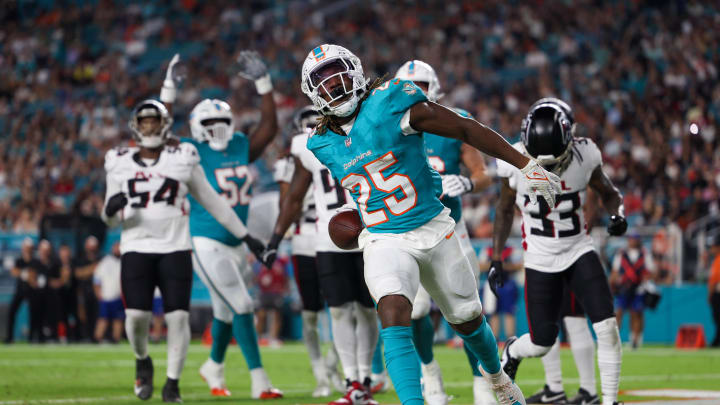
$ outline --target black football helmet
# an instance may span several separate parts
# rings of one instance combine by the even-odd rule
[[[572,159],[572,146],[574,127],[574,119],[572,110],[568,104],[556,98],[544,98],[539,100],[532,105],[528,114],[522,123],[521,130],[522,141],[526,151],[544,167],[560,176],[569,165]]]
[[[320,118],[321,114],[316,111],[312,105],[307,105],[296,110],[293,115],[293,130],[297,133],[304,133],[309,129],[313,129],[318,123],[318,119]]]

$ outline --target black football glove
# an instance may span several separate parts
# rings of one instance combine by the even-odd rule
[[[270,268],[273,264],[277,257],[277,252],[279,245],[283,238],[283,236],[278,234],[273,234],[268,245],[263,254],[262,258],[260,259],[266,267]]]
[[[255,238],[248,233],[242,240],[244,241],[250,250],[257,259],[264,263],[264,254],[266,250],[265,245],[259,240]]]
[[[498,297],[497,288],[502,287],[506,279],[506,276],[503,267],[502,261],[492,260],[491,263],[488,276],[488,282],[491,290],[496,297]]]
[[[108,218],[113,217],[115,214],[126,206],[128,202],[127,198],[123,192],[119,192],[109,198],[107,203],[105,207],[105,213]]]
[[[628,225],[626,220],[624,216],[618,215],[612,215],[608,224],[607,229],[608,233],[613,236],[621,236],[626,232]]]

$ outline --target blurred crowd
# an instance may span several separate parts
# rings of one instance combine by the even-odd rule
[[[300,66],[309,49],[329,41],[346,46],[361,58],[367,77],[391,74],[407,59],[422,59],[435,67],[446,95],[440,102],[465,109],[512,141],[518,141],[520,123],[530,104],[541,96],[556,95],[574,106],[579,135],[593,139],[602,149],[607,173],[623,192],[630,226],[678,224],[683,227],[704,216],[717,213],[720,182],[720,155],[715,127],[720,118],[720,29],[720,12],[716,3],[697,1],[530,1],[402,1],[338,2],[306,1],[200,2],[195,0],[134,2],[91,0],[62,2],[11,2],[0,11],[0,230],[32,233],[44,213],[97,214],[101,208],[104,176],[101,168],[105,149],[128,140],[127,113],[139,99],[157,97],[166,64],[176,51],[183,55],[185,80],[174,112],[176,134],[188,136],[187,112],[203,97],[227,98],[234,110],[239,128],[248,128],[258,119],[257,98],[252,88],[234,75],[233,60],[239,49],[257,49],[270,65],[282,123],[294,109],[309,102],[299,89]],[[466,198],[466,219],[475,238],[491,235],[495,189]],[[265,172],[285,144],[280,138],[257,166],[261,182],[271,185]]]

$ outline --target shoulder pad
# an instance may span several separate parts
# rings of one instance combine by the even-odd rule
[[[105,155],[105,164],[104,162],[105,171],[108,172],[112,171],[117,165],[120,160],[124,157],[132,155],[138,148],[134,148],[125,146],[119,146],[108,150]]]
[[[308,134],[299,134],[292,137],[290,151],[291,155],[298,156],[302,151],[307,149],[308,140],[309,138]]]
[[[395,114],[402,114],[415,104],[429,100],[419,87],[412,82],[399,79],[391,79],[371,91],[370,95],[366,101],[377,105],[379,109]]]
[[[170,147],[166,146],[165,153],[178,153],[180,158],[181,162],[190,165],[194,165],[200,162],[200,156],[195,145],[189,142],[182,142],[176,147]]]

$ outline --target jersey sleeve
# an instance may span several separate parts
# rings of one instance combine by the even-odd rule
[[[107,174],[110,174],[119,164],[121,157],[128,153],[130,153],[130,149],[126,147],[115,147],[107,151],[105,155],[104,168]]]
[[[290,153],[299,160],[305,169],[312,173],[320,163],[313,153],[308,148],[308,135],[297,135],[292,140]]]
[[[380,116],[394,122],[395,125],[399,125],[404,135],[416,134],[419,131],[412,129],[409,123],[409,109],[414,105],[428,100],[426,96],[419,87],[412,82],[398,79],[392,79],[384,83],[371,91],[371,97],[374,105]]]
[[[290,183],[291,180],[294,173],[294,160],[290,157],[284,157],[286,158],[279,159],[275,162],[274,167],[273,178],[275,182],[282,183]]]
[[[590,167],[594,168],[603,164],[602,157],[602,153],[598,147],[591,139],[587,138],[578,138],[576,141],[580,149],[584,159],[587,159]]]
[[[190,142],[181,142],[177,148],[181,158],[181,162],[190,166],[195,166],[201,161],[200,156],[198,151],[195,145]]]

